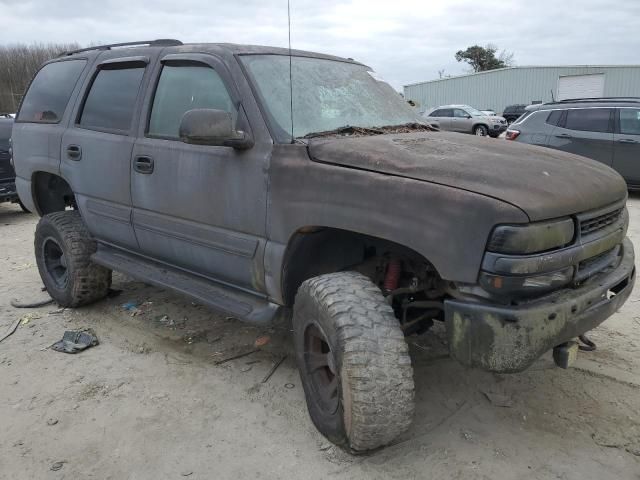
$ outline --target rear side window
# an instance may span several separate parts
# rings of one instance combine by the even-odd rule
[[[86,60],[69,60],[46,64],[35,76],[23,100],[18,116],[17,121],[23,122],[46,123],[60,123],[74,88],[86,64]]]
[[[550,112],[546,120],[546,123],[550,125],[557,126],[559,122],[563,112],[562,110],[555,110]]]
[[[619,110],[620,114],[620,133],[625,134],[636,135],[640,135],[640,109],[628,109],[624,108]]]
[[[122,131],[126,131],[130,128],[138,93],[144,72],[144,66],[138,66],[127,68],[106,68],[100,69],[93,82],[85,101],[79,122],[80,126],[91,128]]]
[[[203,65],[185,65],[179,66],[165,65],[162,70],[154,98],[148,131],[150,136],[178,138],[181,119],[185,112],[194,109],[216,109],[230,112],[235,120],[237,113],[232,99],[218,73],[211,68]]]
[[[610,132],[610,125],[611,109],[592,108],[594,109],[568,109],[565,124],[565,128],[573,130],[600,132]]]

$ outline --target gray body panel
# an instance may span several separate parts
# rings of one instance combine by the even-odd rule
[[[330,227],[369,235],[410,248],[430,261],[444,280],[475,284],[490,232],[497,223],[524,223],[567,215],[611,204],[626,197],[624,184],[615,172],[593,161],[558,152],[509,143],[445,133],[386,135],[351,138],[324,138],[296,144],[276,144],[236,56],[251,53],[287,55],[289,50],[249,46],[192,44],[183,46],[132,48],[85,54],[93,62],[140,56],[149,58],[130,133],[118,135],[79,128],[74,123],[92,67],[85,70],[60,125],[19,123],[17,157],[22,184],[21,192],[32,206],[31,175],[38,170],[62,174],[76,194],[79,210],[101,245],[101,263],[130,270],[133,260],[144,257],[149,274],[139,274],[163,285],[171,283],[160,275],[163,264],[169,266],[181,283],[180,291],[188,291],[183,274],[199,279],[192,288],[205,291],[202,281],[255,296],[257,304],[283,303],[283,265],[290,240],[303,227]],[[256,141],[250,150],[190,145],[179,141],[148,137],[145,132],[153,90],[160,71],[160,60],[170,54],[218,65],[240,107],[239,123]],[[141,173],[133,168],[138,156],[151,157],[154,162],[153,172]],[[82,147],[81,160],[65,157],[68,144]],[[292,54],[352,62],[346,59],[296,51]],[[104,249],[115,247],[127,254],[119,259]]]

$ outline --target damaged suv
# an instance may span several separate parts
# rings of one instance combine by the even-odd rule
[[[355,452],[387,445],[410,426],[414,408],[414,378],[405,335],[424,332],[436,321],[445,322],[451,355],[464,364],[496,372],[521,372],[549,349],[562,348],[612,315],[628,298],[635,280],[634,251],[627,237],[626,184],[618,174],[602,164],[567,153],[507,142],[488,143],[475,137],[432,131],[391,87],[366,66],[352,60],[296,50],[223,44],[185,44],[173,39],[96,47],[72,52],[45,64],[36,74],[24,98],[12,133],[18,192],[25,205],[41,216],[35,235],[35,254],[40,274],[49,294],[63,307],[77,307],[105,297],[115,269],[147,282],[174,289],[239,319],[267,323],[280,314],[291,315],[297,359],[311,420],[328,439]]]

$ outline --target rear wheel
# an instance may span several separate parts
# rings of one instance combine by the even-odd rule
[[[474,135],[479,136],[487,136],[488,132],[488,130],[486,126],[482,125],[476,125],[478,126],[474,127]]]
[[[367,277],[355,272],[341,272],[316,277],[304,282],[297,293],[294,310],[294,339],[298,365],[311,419],[321,433],[334,443],[355,451],[366,451],[388,444],[408,428],[412,420],[414,405],[414,391],[413,372],[406,342],[398,322],[379,289]]]
[[[63,211],[45,215],[40,220],[36,228],[35,241],[35,255],[40,275],[49,295],[62,307],[75,307],[96,301],[106,296],[111,284],[111,270],[93,263],[90,257],[96,250],[97,246],[77,211]]]

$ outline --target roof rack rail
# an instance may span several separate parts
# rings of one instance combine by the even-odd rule
[[[75,50],[62,53],[60,56],[67,56],[87,51],[98,50],[109,50],[113,48],[140,46],[179,46],[184,44],[180,40],[172,39],[156,39],[154,40],[150,40],[130,42],[99,45]]]
[[[574,98],[559,100],[551,102],[547,102],[546,104],[578,103],[577,102],[583,103],[594,102],[604,102],[608,101],[613,102],[640,102],[640,97],[589,97],[587,98]]]

